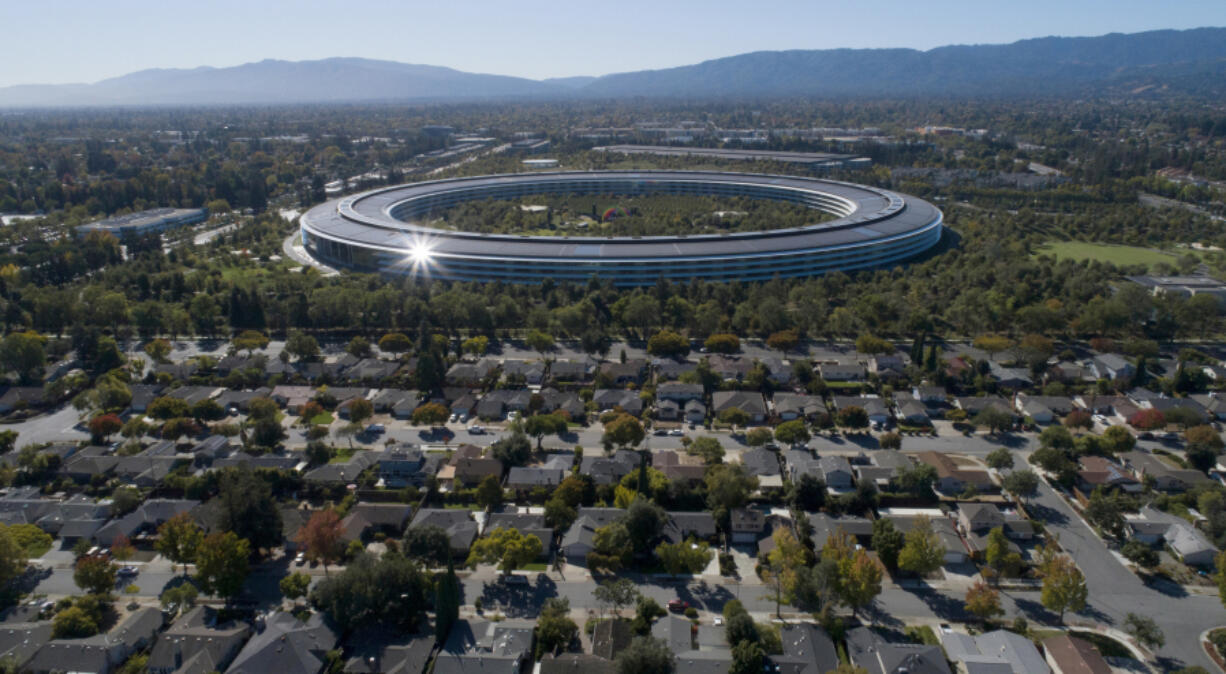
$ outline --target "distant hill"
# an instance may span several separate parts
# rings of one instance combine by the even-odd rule
[[[1145,86],[1177,86],[1182,90],[1220,90],[1224,84],[1220,76],[1226,69],[1226,28],[1203,28],[1184,31],[1168,30],[1083,38],[1039,38],[1002,45],[947,46],[925,51],[905,49],[851,50],[803,50],[749,53],[681,67],[603,76],[584,88],[585,93],[606,96],[666,96],[681,97],[785,95],[860,96],[918,95],[1000,96],[1094,92],[1109,88],[1125,91]]]
[[[591,77],[556,78],[542,81],[505,76],[468,73],[444,67],[352,58],[294,62],[268,60],[228,68],[152,69],[90,84],[14,86],[0,89],[0,106],[198,105],[521,98],[625,97],[882,96],[1008,96],[1196,93],[1202,95],[1226,95],[1226,27],[1073,38],[1037,38],[1004,45],[947,46],[925,51],[906,49],[850,49],[755,52],[679,67]]]
[[[179,105],[317,103],[360,101],[429,99],[442,100],[532,96],[554,94],[567,88],[523,78],[468,73],[440,66],[420,65],[355,58],[330,58],[321,60],[296,62],[268,60],[228,68],[164,69],[145,70],[87,85],[28,85],[0,88],[0,105],[11,106],[108,105]]]

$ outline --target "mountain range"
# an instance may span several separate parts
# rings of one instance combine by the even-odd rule
[[[1047,96],[1200,94],[1221,96],[1226,92],[1226,28],[1201,28],[1182,31],[1166,30],[1092,37],[1051,37],[1023,40],[1009,44],[945,46],[925,51],[910,49],[854,49],[759,51],[673,68],[620,73],[596,77],[572,77],[541,80],[464,72],[444,67],[355,58],[337,58],[292,62],[271,59],[227,68],[150,69],[90,84],[22,85],[0,88],[0,106],[15,107],[262,104],[625,97],[686,98],[792,96],[828,97],[941,96]]]

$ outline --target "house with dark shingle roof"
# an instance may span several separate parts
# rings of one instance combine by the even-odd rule
[[[377,463],[379,456],[378,452],[366,450],[360,450],[354,452],[347,461],[340,463],[328,463],[309,471],[304,475],[304,479],[311,482],[324,483],[353,482],[364,471]]]
[[[725,411],[735,408],[747,413],[752,423],[761,423],[765,420],[767,413],[765,400],[761,394],[755,391],[717,391],[712,394],[712,402],[711,411],[717,416]]]
[[[779,674],[825,674],[839,667],[840,662],[834,642],[822,627],[807,623],[782,625],[780,629],[780,636],[783,648],[783,654],[768,656]]]
[[[373,503],[368,502],[354,504],[341,522],[343,541],[365,540],[375,532],[380,531],[394,537],[398,537],[402,534],[413,509],[410,505],[398,503]]]
[[[952,674],[941,646],[890,642],[869,627],[858,627],[846,632],[846,642],[848,657],[853,665],[866,669],[869,674]]]
[[[223,671],[238,653],[252,632],[251,626],[244,622],[232,621],[217,625],[217,610],[211,607],[197,606],[185,613],[157,638],[149,655],[147,667],[150,674],[204,674]]]
[[[118,668],[130,655],[143,649],[151,642],[163,626],[164,617],[160,609],[145,607],[131,613],[108,632],[84,638],[70,639],[56,639],[45,643],[30,659],[22,670],[39,674],[54,672],[73,672],[99,674],[108,674]]]
[[[401,635],[392,630],[375,628],[362,630],[349,639],[343,651],[349,656],[342,671],[346,674],[421,674],[434,650],[435,640],[433,634]]]
[[[428,526],[434,526],[440,528],[448,535],[453,556],[460,557],[466,557],[473,542],[477,536],[478,530],[477,523],[472,519],[470,511],[466,509],[442,509],[422,508],[416,512],[409,525],[410,529]]]
[[[239,652],[225,674],[267,674],[277,672],[300,674],[318,674],[328,662],[328,652],[335,648],[339,637],[327,626],[321,613],[314,613],[305,621],[301,621],[291,613],[279,612],[268,618],[263,631],[256,633]]]

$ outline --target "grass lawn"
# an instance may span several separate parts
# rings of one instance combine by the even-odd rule
[[[334,422],[334,418],[329,412],[323,412],[310,419],[310,423],[314,425],[329,425]]]
[[[1078,261],[1095,260],[1112,263],[1118,266],[1133,265],[1144,265],[1151,267],[1158,262],[1176,263],[1177,255],[1150,248],[1071,241],[1049,243],[1038,249],[1037,253],[1043,255],[1053,255],[1058,259],[1070,259]]]
[[[526,571],[539,572],[545,572],[548,567],[547,563],[543,562],[533,562],[525,565],[521,568]]]

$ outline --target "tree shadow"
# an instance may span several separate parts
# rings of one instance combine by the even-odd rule
[[[1162,577],[1153,575],[1145,575],[1142,579],[1145,586],[1167,596],[1178,598],[1188,597],[1188,593],[1182,585],[1174,582]]]
[[[692,606],[706,610],[721,611],[726,603],[736,597],[726,586],[718,585],[711,585],[704,580],[693,586],[683,582],[676,590],[678,597]]]
[[[1017,449],[1027,446],[1028,441],[1025,437],[1011,433],[1006,433],[983,436],[986,442],[1012,449]]]
[[[1069,523],[1069,517],[1062,512],[1053,508],[1043,505],[1033,500],[1028,500],[1026,507],[1032,519],[1039,519],[1045,522],[1060,525]]]
[[[557,583],[543,574],[538,574],[535,583],[510,585],[499,581],[483,583],[481,600],[488,609],[495,609],[512,618],[531,617],[538,615],[546,600],[557,596]],[[464,601],[462,589],[460,598]]]
[[[1059,617],[1056,613],[1050,611],[1039,602],[1029,599],[1014,597],[1014,603],[1019,613],[1031,620],[1046,624],[1055,622]]]

